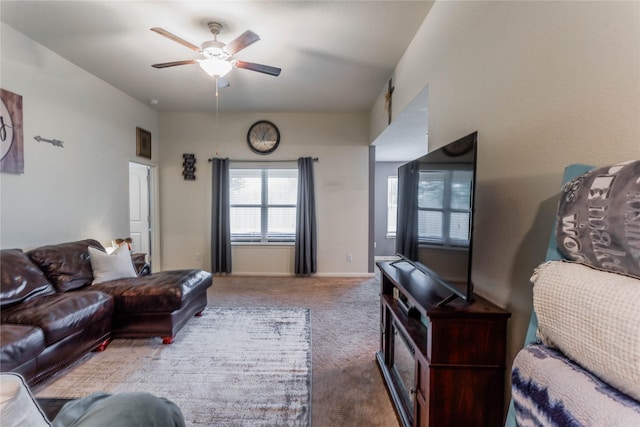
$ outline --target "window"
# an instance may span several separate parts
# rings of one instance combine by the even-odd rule
[[[472,171],[454,170],[444,170],[440,171],[421,171],[419,177],[418,214],[419,242],[424,243],[451,246],[468,246],[470,237],[471,199]]]
[[[387,231],[386,236],[393,239],[396,235],[397,219],[397,205],[398,183],[398,176],[389,176],[387,180]]]
[[[231,242],[294,242],[296,229],[296,212],[298,173],[297,169],[276,169],[265,168],[261,169],[230,169],[230,218]]]

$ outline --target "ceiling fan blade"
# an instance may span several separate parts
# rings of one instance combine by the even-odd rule
[[[162,28],[158,27],[152,27],[151,30],[180,44],[196,52],[201,52],[201,48],[167,31]]]
[[[246,62],[242,61],[234,61],[234,67],[246,69],[274,76],[278,76],[281,72],[280,68],[259,64]]]
[[[256,34],[249,30],[247,30],[242,34],[235,39],[225,45],[224,49],[228,54],[233,55],[243,49],[256,42],[260,40],[260,37]]]
[[[193,59],[194,60],[188,60],[169,62],[165,63],[153,64],[152,67],[160,69],[163,68],[171,67],[175,66],[193,64],[200,62],[201,61],[197,60]]]

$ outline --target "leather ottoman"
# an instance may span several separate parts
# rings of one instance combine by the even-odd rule
[[[160,272],[131,279],[120,279],[93,285],[92,288],[109,294],[113,297],[115,306],[112,328],[112,337],[137,338],[160,336],[165,344],[170,344],[179,330],[183,327],[192,316],[200,315],[207,304],[206,290],[212,285],[212,275],[208,271],[192,270],[176,270]]]

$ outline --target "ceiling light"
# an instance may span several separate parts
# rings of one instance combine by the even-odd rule
[[[225,44],[216,40],[210,40],[212,41],[207,41],[202,44],[202,51],[203,55],[207,58],[217,58],[222,60],[226,60],[230,55],[223,50]]]
[[[232,65],[229,61],[220,60],[216,58],[211,58],[199,62],[200,67],[208,74],[213,77],[214,76],[222,77],[226,75],[232,69]]]

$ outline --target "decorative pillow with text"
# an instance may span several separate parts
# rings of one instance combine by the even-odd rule
[[[572,180],[564,185],[558,208],[558,218],[556,230],[556,240],[559,251],[569,259],[615,272],[640,277],[640,160],[635,160],[595,169]]]

